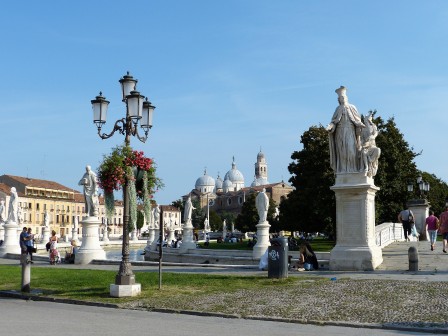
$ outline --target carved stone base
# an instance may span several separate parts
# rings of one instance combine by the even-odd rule
[[[86,217],[81,221],[82,227],[82,244],[78,251],[75,255],[75,264],[86,264],[90,263],[94,259],[106,259],[106,253],[101,246],[100,243],[98,230],[101,223],[96,217]]]
[[[381,248],[376,246],[355,247],[338,245],[331,251],[330,260],[330,270],[347,271],[372,271],[382,263],[382,252]]]
[[[119,285],[111,284],[110,287],[110,296],[119,298],[120,297],[131,297],[138,296],[141,292],[141,284],[136,283],[138,284],[128,285]]]
[[[19,237],[18,233],[19,227],[15,222],[9,222],[3,225],[4,229],[4,241],[1,247],[0,248],[0,257],[4,257],[7,253],[21,254],[21,251],[19,243]]]
[[[269,234],[269,229],[271,225],[270,225],[268,221],[264,222],[256,225],[257,229],[257,242],[255,246],[253,248],[253,259],[260,259],[270,245]]]
[[[382,263],[382,250],[376,245],[375,238],[375,194],[380,189],[373,184],[373,179],[368,177],[361,173],[348,173],[336,175],[336,183],[331,189],[335,192],[336,198],[336,221],[337,239],[335,248],[331,251],[330,258],[330,269],[347,271],[372,270]]]

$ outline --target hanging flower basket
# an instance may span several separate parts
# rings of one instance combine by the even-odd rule
[[[135,151],[128,146],[123,145],[115,147],[109,155],[105,155],[98,169],[97,173],[99,186],[104,190],[105,198],[106,214],[107,218],[111,218],[114,212],[114,191],[122,190],[127,180],[132,191],[130,194],[130,205],[131,223],[133,218],[132,214],[136,206],[137,200],[143,201],[144,203],[149,202],[155,191],[164,186],[160,179],[156,177],[156,171],[154,163],[152,159],[145,157],[143,151]]]

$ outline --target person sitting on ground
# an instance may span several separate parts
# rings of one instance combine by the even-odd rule
[[[75,259],[75,255],[78,251],[78,248],[76,240],[71,240],[70,251],[66,253],[65,260],[65,262],[70,264],[74,264]]]
[[[302,270],[304,269],[306,271],[317,270],[319,266],[318,263],[317,258],[314,252],[309,243],[306,242],[301,244],[299,249],[300,253],[298,264],[298,270]]]

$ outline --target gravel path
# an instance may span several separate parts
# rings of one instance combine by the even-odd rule
[[[262,316],[269,317],[291,319],[302,321],[341,321],[356,323],[390,324],[404,326],[448,328],[448,282],[395,281],[387,280],[359,280],[343,279],[335,281],[330,281],[325,279],[305,280],[298,279],[289,285],[278,287],[272,286],[255,290],[248,289],[235,291],[225,291],[212,294],[178,295],[167,300],[162,298],[151,298],[128,304],[127,308],[142,309],[150,309],[160,308],[230,314],[242,317]]]

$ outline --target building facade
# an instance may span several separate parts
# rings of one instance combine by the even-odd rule
[[[56,182],[52,181],[9,175],[2,175],[0,178],[0,201],[5,200],[5,213],[3,217],[6,219],[8,215],[8,208],[11,188],[15,186],[19,199],[19,225],[24,226],[31,227],[38,236],[42,234],[43,230],[45,214],[47,213],[49,220],[49,224],[50,230],[55,230],[60,237],[67,237],[72,235],[73,225],[76,219],[79,222],[78,233],[81,234],[82,225],[81,223],[83,216],[86,216],[85,209],[84,195],[78,191],[64,186]],[[122,202],[116,202],[115,207],[115,213],[109,226],[111,235],[122,235],[122,224],[123,206]],[[104,198],[100,196],[99,220],[104,224],[105,222],[105,213]]]
[[[278,206],[282,200],[286,198],[293,188],[285,182],[269,183],[268,178],[268,165],[264,153],[259,151],[255,165],[254,179],[249,187],[245,187],[245,183],[243,175],[237,168],[234,157],[231,169],[225,174],[224,180],[218,175],[216,180],[204,171],[204,175],[200,177],[196,180],[195,187],[188,195],[183,196],[184,202],[190,194],[193,199],[198,199],[202,210],[213,210],[218,213],[229,212],[238,215],[241,211],[243,204],[250,193],[259,193],[264,187],[268,196]]]

